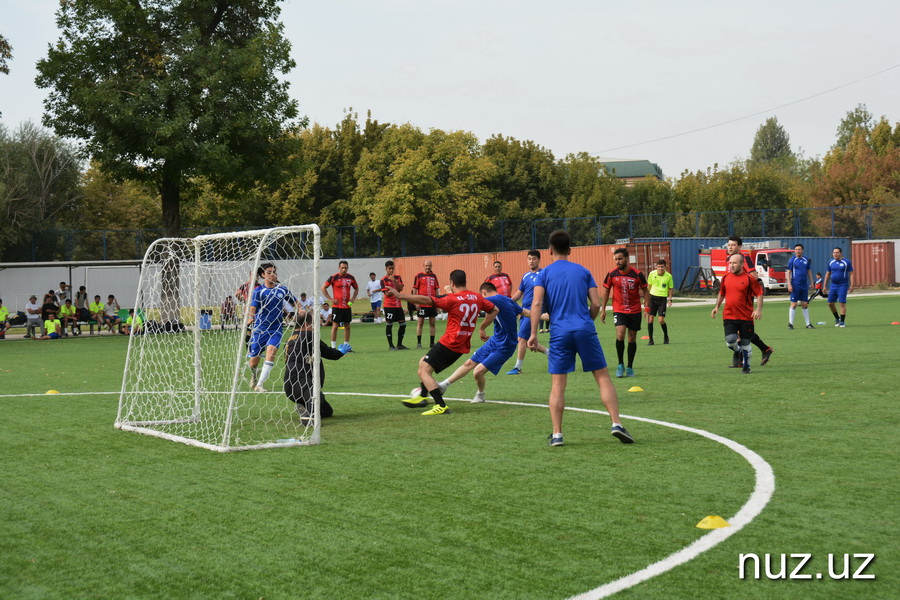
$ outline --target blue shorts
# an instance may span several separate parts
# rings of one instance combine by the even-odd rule
[[[836,302],[841,303],[846,303],[846,299],[848,290],[848,285],[844,283],[836,285],[832,284],[829,290],[827,302],[832,303]]]
[[[527,317],[521,317],[520,321],[520,325],[518,330],[517,337],[527,340],[531,337],[531,319]]]
[[[273,346],[278,347],[281,343],[283,332],[281,328],[275,330],[259,331],[254,330],[250,339],[249,349],[247,357],[251,358],[259,356],[263,354],[267,346]]]
[[[492,337],[475,352],[471,359],[473,362],[482,364],[490,372],[494,375],[497,375],[503,365],[515,352],[517,348],[517,343],[502,345],[504,344],[497,343],[496,338]]]
[[[797,286],[793,286],[793,288],[790,294],[790,302],[794,303],[797,302],[808,302],[808,288],[798,288]]]
[[[48,336],[51,339],[59,339],[61,334],[55,332],[48,334]]]
[[[599,370],[608,366],[596,332],[587,330],[569,331],[560,332],[558,327],[551,330],[549,349],[548,372],[552,374],[566,374],[575,371],[575,354],[581,357],[582,365],[584,372]]]
[[[381,308],[382,304],[382,303],[383,302],[381,300],[373,301],[370,302],[372,310],[376,310]]]

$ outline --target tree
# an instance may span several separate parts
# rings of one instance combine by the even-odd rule
[[[0,35],[0,73],[8,74],[9,72],[7,61],[12,58],[12,48],[11,46],[4,36]]]
[[[833,148],[837,149],[846,150],[850,142],[858,130],[862,131],[864,135],[868,136],[872,128],[873,117],[867,109],[866,104],[859,104],[856,108],[846,114],[839,125],[836,132],[837,138]]]
[[[160,191],[164,235],[178,235],[181,228],[180,203],[183,189],[194,177],[203,175],[219,189],[248,188],[267,176],[279,153],[278,145],[284,125],[297,114],[296,102],[288,98],[288,84],[277,77],[293,68],[289,43],[284,37],[276,0],[136,0],[129,2],[83,0],[61,3],[56,15],[61,38],[38,64],[37,85],[51,90],[45,104],[44,122],[60,135],[83,140],[86,153],[117,180],[152,181]]]
[[[780,163],[785,164],[793,158],[788,134],[778,122],[776,117],[771,117],[757,129],[751,151],[751,163],[757,164],[770,163]]]

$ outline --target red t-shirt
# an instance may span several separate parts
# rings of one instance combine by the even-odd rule
[[[383,308],[401,308],[402,306],[401,302],[397,299],[389,296],[385,294],[383,297]],[[391,278],[386,276],[381,281],[382,290],[392,289],[396,289],[394,282]],[[402,285],[403,283],[402,278],[398,275],[394,275],[396,281]]]
[[[510,297],[513,285],[509,275],[503,273],[499,274],[492,274],[485,279],[485,282],[490,282],[496,287],[498,294]]]
[[[325,287],[332,287],[332,295],[334,300],[332,308],[338,308],[342,309],[349,308],[348,303],[352,296],[351,289],[358,290],[358,285],[353,275],[337,273],[328,278]]]
[[[429,273],[421,272],[415,276],[413,286],[414,290],[413,293],[421,295],[434,296],[439,294],[439,285],[437,277],[434,273]]]
[[[648,284],[644,275],[633,268],[629,268],[624,273],[617,268],[607,273],[603,283],[604,288],[613,290],[613,313],[633,314],[641,312],[641,290],[646,289]]]
[[[753,298],[763,294],[763,289],[755,274],[745,272],[738,275],[727,273],[720,282],[720,294],[725,296],[725,306],[722,314],[724,320],[741,320],[748,321],[752,320]]]
[[[433,298],[434,305],[448,314],[446,331],[440,339],[440,343],[447,348],[455,352],[466,354],[470,352],[470,343],[477,320],[480,311],[489,312],[494,309],[494,304],[477,293],[466,290],[444,296],[440,298]]]

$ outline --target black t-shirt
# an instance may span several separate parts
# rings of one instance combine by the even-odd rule
[[[288,340],[286,346],[286,358],[285,381],[309,381],[313,371],[311,363],[313,358],[313,345],[314,335],[312,330],[295,330]],[[320,357],[330,360],[339,360],[343,355],[339,350],[332,348],[320,340]],[[324,383],[325,376],[323,362],[319,359],[320,383]]]

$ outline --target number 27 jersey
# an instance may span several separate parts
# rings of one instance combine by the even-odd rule
[[[463,354],[470,353],[470,343],[480,311],[491,312],[494,308],[494,304],[477,293],[469,291],[463,291],[458,293],[451,294],[438,298],[433,298],[435,306],[441,309],[448,314],[448,321],[445,333],[440,339],[440,343],[448,349]]]

